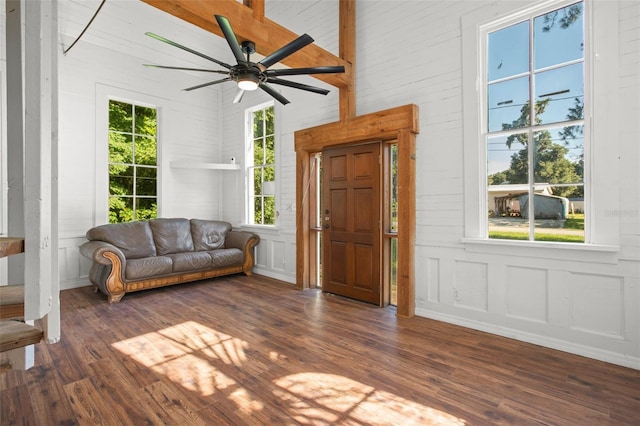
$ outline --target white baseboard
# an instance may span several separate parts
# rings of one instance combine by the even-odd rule
[[[60,290],[64,290],[82,287],[88,286],[92,285],[87,276],[82,276],[84,277],[80,277],[64,281],[60,281]]]
[[[640,358],[627,356],[617,353],[601,349],[565,341],[506,327],[476,321],[447,314],[420,309],[416,309],[415,314],[419,316],[477,330],[557,350],[594,359],[638,370],[640,370]]]
[[[265,268],[261,268],[257,266],[254,266],[253,271],[254,274],[266,276],[275,279],[280,280],[292,284],[296,284],[295,278],[284,274],[280,274],[271,270]]]

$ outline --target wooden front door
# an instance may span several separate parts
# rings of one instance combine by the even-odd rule
[[[322,200],[321,217],[323,232],[322,287],[324,291],[368,302],[381,306],[381,185],[380,142],[368,144],[323,150],[322,158]]]

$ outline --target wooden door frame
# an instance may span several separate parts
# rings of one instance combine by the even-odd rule
[[[415,313],[415,269],[414,265],[415,233],[415,140],[419,130],[419,111],[416,105],[410,104],[399,107],[355,117],[294,132],[294,142],[296,155],[296,286],[300,289],[309,289],[311,281],[312,261],[310,254],[310,234],[309,223],[311,211],[309,197],[305,197],[311,180],[310,156],[326,148],[359,142],[379,140],[385,141],[397,140],[398,148],[398,192],[404,197],[398,208],[398,263],[397,292],[397,316],[413,317]]]

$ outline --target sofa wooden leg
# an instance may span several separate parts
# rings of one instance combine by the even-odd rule
[[[113,294],[108,295],[108,302],[111,303],[116,303],[120,301],[123,297],[125,295],[124,291],[123,293]]]

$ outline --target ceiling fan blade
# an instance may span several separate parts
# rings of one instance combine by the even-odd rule
[[[238,90],[233,100],[233,103],[240,103],[244,95],[245,91],[246,90],[239,89]]]
[[[228,69],[231,69],[231,65],[227,64],[209,56],[196,51],[180,44],[160,36],[150,32],[145,32],[146,35],[160,41],[179,48],[188,52],[196,55],[213,62]]]
[[[241,48],[229,22],[227,18],[223,16],[219,15],[215,15],[216,20],[226,39],[238,63],[245,63],[246,61]]]
[[[277,100],[282,104],[285,105],[289,103],[291,102],[285,98],[279,93],[274,89],[272,87],[265,83],[261,83],[260,82],[259,87]]]
[[[229,72],[228,71],[218,70],[213,70],[196,68],[180,67],[168,66],[149,64],[142,64],[147,67],[166,69],[182,70],[189,71],[193,71],[206,72],[224,74],[229,74]]]
[[[267,70],[263,72],[269,77],[281,76],[296,75],[319,74],[341,73],[345,72],[344,66],[320,66],[316,67],[301,68],[283,69],[279,69]]]
[[[328,90],[300,83],[286,80],[279,79],[274,77],[266,79],[268,83],[277,84],[294,88],[307,91],[325,95],[331,91]]]
[[[186,91],[190,91],[201,88],[232,80],[228,77],[226,78],[198,85],[184,89]]]
[[[303,34],[296,39],[261,60],[258,64],[262,68],[263,71],[267,68],[299,50],[314,41],[312,37],[307,34]]]

